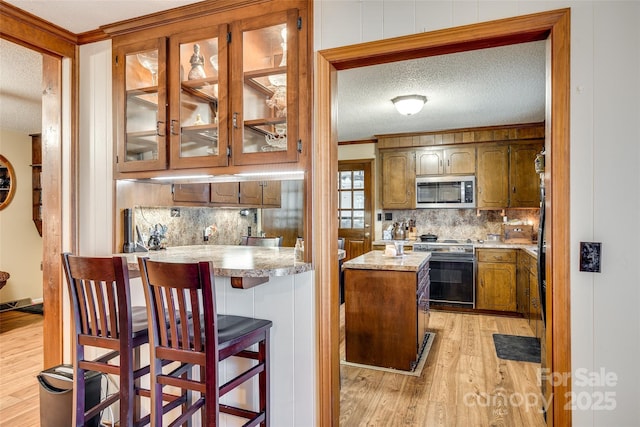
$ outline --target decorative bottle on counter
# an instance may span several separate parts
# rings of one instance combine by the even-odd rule
[[[393,236],[394,240],[405,240],[406,236],[405,230],[405,226],[403,222],[398,222],[400,223],[396,223],[396,225],[393,231]]]
[[[302,238],[298,237],[295,244],[294,251],[294,260],[297,262],[303,262],[304,260],[304,242]]]

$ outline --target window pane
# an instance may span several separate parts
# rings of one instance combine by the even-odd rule
[[[353,228],[356,229],[363,229],[364,227],[364,211],[353,211]]]
[[[364,171],[360,170],[358,171],[353,171],[353,188],[358,189],[363,189],[364,187]]]
[[[340,194],[340,208],[343,209],[351,209],[351,191],[341,191]]]
[[[353,194],[353,208],[356,209],[364,209],[364,202],[365,200],[364,191],[354,191]]]
[[[346,210],[344,211],[340,211],[340,228],[351,228],[351,212],[350,210]]]
[[[349,171],[342,171],[344,172],[340,172],[340,188],[343,189],[351,189],[351,172]]]

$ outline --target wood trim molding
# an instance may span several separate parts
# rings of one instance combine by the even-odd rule
[[[62,137],[61,114],[62,108],[61,59],[43,54],[43,76],[42,123],[43,127],[42,138],[42,159],[43,229],[43,294],[45,318],[43,326],[44,369],[62,363],[63,356],[62,275],[61,251],[62,245]]]
[[[4,38],[11,41],[37,51],[63,57],[67,57],[75,59],[77,39],[76,35],[68,31],[12,5],[5,2],[0,2],[0,37]]]
[[[118,22],[100,27],[102,31],[112,37],[175,23],[214,14],[264,3],[272,2],[274,0],[216,0],[218,1],[199,2],[172,9]]]
[[[551,102],[546,123],[549,128],[547,146],[551,164],[546,181],[551,186],[550,177],[553,173],[553,185],[550,189],[548,219],[553,226],[547,269],[551,274],[547,286],[551,303],[547,305],[548,331],[546,336],[548,365],[552,372],[571,373],[570,333],[569,186],[569,91],[570,63],[569,40],[570,8],[453,28],[320,51],[316,55],[316,85],[314,109],[315,145],[313,164],[313,229],[317,236],[329,236],[313,240],[314,265],[316,269],[319,353],[319,425],[339,426],[338,315],[339,311],[337,290],[332,288],[330,278],[337,274],[333,255],[336,249],[337,222],[334,190],[337,167],[336,150],[338,144],[336,134],[336,75],[338,70],[416,58],[546,39],[550,40],[550,81]],[[571,411],[564,409],[569,400],[570,384],[553,387],[552,409],[549,414],[547,424],[561,426],[571,425]]]
[[[368,144],[372,143],[375,144],[379,141],[376,139],[363,139],[363,140],[343,141],[338,142],[338,145],[342,146],[343,145],[353,145],[364,144]]]

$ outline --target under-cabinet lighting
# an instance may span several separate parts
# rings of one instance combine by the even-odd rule
[[[304,178],[304,171],[267,171],[263,172],[250,172],[238,173],[234,176],[243,177],[259,177],[272,176],[274,177],[287,176],[291,177],[296,176],[300,178]]]
[[[189,175],[185,176],[167,176],[153,177],[150,179],[155,180],[167,180],[171,181],[180,180],[203,179],[211,178],[213,176],[209,175]]]

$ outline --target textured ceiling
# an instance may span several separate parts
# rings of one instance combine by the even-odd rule
[[[42,58],[41,54],[5,40],[0,39],[0,128],[12,130],[23,133],[37,133],[41,131],[41,105],[42,91],[41,87],[42,77]]]
[[[338,140],[343,141],[367,139],[380,134],[443,130],[456,128],[537,122],[544,121],[545,97],[545,41],[536,42],[412,60],[342,71],[338,72]],[[41,55],[3,40],[0,45],[0,127],[32,133],[40,129]],[[134,1],[97,0],[69,1],[5,0],[9,3],[75,33],[93,30],[103,25],[195,2],[191,1],[142,0]],[[416,93],[427,96],[428,100],[422,111],[412,116],[402,116],[396,112],[390,100],[396,96]]]
[[[202,0],[4,0],[4,1],[69,31],[76,34],[98,29],[101,26],[133,18],[198,2]]]
[[[379,134],[445,130],[457,128],[538,122],[544,121],[545,105],[545,41],[486,49],[352,69],[338,72],[338,137],[340,141],[367,139]],[[391,100],[395,96],[417,94],[426,96],[428,100],[421,112],[411,116],[402,116],[395,109]]]

